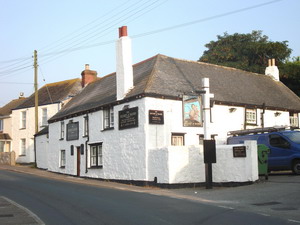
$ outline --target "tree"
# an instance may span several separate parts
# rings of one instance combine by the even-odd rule
[[[268,36],[262,35],[262,31],[252,31],[252,33],[244,34],[234,33],[236,34],[230,35],[225,32],[223,36],[219,35],[217,36],[218,40],[216,41],[212,41],[204,46],[208,48],[203,54],[198,61],[204,62],[237,68],[240,69],[252,72],[260,73],[264,73],[265,69],[267,65],[268,59],[275,58],[277,62],[277,65],[282,65],[286,59],[290,56],[291,50],[288,46],[288,41],[278,42],[273,42],[269,40]]]
[[[300,96],[300,58],[299,56],[293,58],[292,61],[287,61],[279,67],[280,73],[280,80],[287,86],[295,93],[299,96]]]

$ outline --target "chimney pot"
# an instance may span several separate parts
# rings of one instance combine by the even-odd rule
[[[272,62],[271,59],[268,59],[268,66],[272,66]]]
[[[275,63],[275,58],[273,58],[272,61],[272,66],[276,66]]]
[[[85,70],[90,70],[90,68],[89,64],[85,64]]]
[[[122,36],[127,36],[128,35],[127,30],[127,26],[123,26],[119,28],[119,38],[124,37]]]

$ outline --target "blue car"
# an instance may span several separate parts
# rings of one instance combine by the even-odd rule
[[[256,140],[258,144],[263,144],[267,146],[270,150],[268,158],[268,170],[271,171],[288,170],[292,170],[296,174],[300,175],[300,131],[287,131],[285,130],[283,131],[272,132],[266,133],[247,135],[235,136],[227,138],[227,144],[243,144],[245,140]]]

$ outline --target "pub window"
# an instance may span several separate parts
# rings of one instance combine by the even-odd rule
[[[42,111],[42,126],[47,126],[48,115],[47,114],[47,108],[43,108]]]
[[[86,115],[83,119],[83,135],[84,137],[88,136],[89,125],[88,122],[88,118]]]
[[[103,166],[103,162],[102,147],[102,143],[98,143],[100,144],[95,144],[90,146],[90,163],[91,167],[101,167]]]
[[[65,168],[66,162],[66,151],[65,150],[61,150],[60,153],[60,166],[61,168]]]
[[[60,139],[63,140],[64,139],[65,131],[65,126],[64,121],[61,121],[60,126]]]
[[[171,145],[176,146],[184,146],[184,133],[172,133],[171,140]]]
[[[255,125],[257,124],[257,110],[255,109],[246,109],[246,124]]]
[[[290,126],[294,128],[298,128],[299,126],[299,124],[298,113],[291,113],[290,111],[290,117],[289,115],[290,121]]]
[[[21,139],[20,142],[20,155],[25,156],[26,154],[26,139]]]
[[[22,111],[21,114],[21,124],[20,128],[23,129],[27,128],[26,127],[26,111]]]
[[[103,128],[105,129],[109,129],[114,127],[114,114],[113,107],[105,109],[103,111],[103,124],[104,124]]]

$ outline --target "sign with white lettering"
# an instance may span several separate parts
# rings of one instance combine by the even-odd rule
[[[134,107],[136,108],[131,108],[120,111],[119,112],[119,130],[131,128],[138,127],[138,107]]]
[[[154,110],[149,110],[149,124],[164,124],[164,111]]]
[[[233,156],[236,157],[246,157],[246,146],[237,146],[233,147]]]

